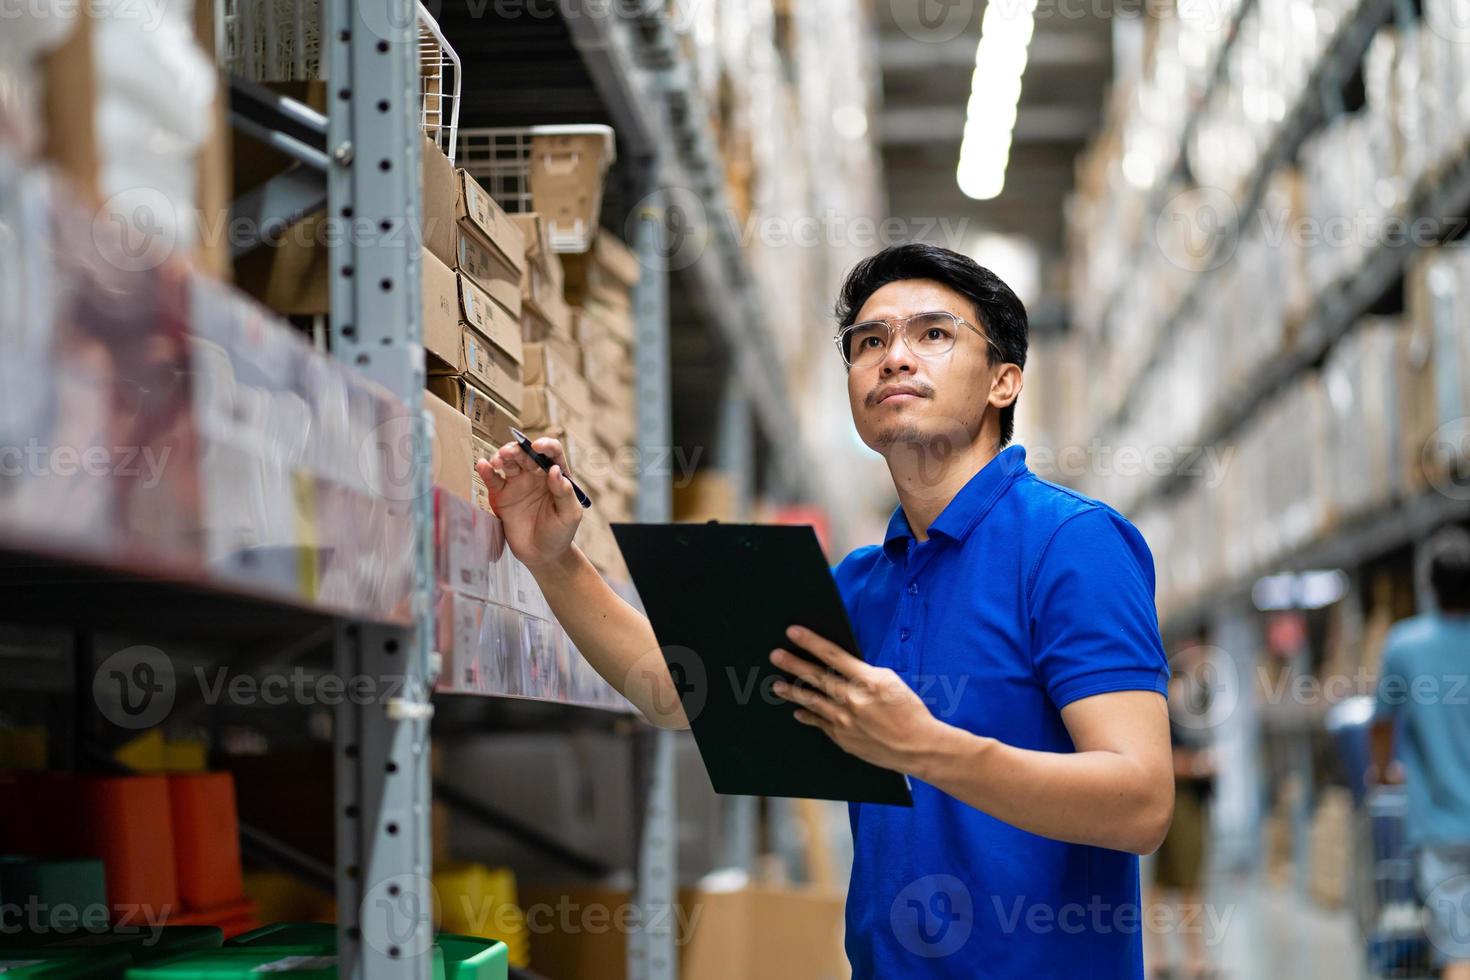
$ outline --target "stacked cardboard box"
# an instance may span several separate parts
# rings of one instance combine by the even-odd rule
[[[597,236],[588,254],[566,257],[566,296],[574,308],[574,325],[591,394],[594,439],[613,461],[600,476],[600,489],[613,499],[612,513],[631,514],[635,482],[631,468],[616,462],[630,460],[637,433],[633,354],[634,328],[631,291],[640,273],[637,258],[628,247],[604,231]]]
[[[520,425],[531,438],[555,438],[563,444],[570,472],[595,502],[583,516],[577,543],[601,573],[626,580],[626,573],[609,522],[631,519],[636,485],[631,457],[635,437],[632,392],[632,314],[630,290],[637,277],[637,264],[630,250],[605,233],[598,233],[588,254],[557,252],[551,223],[535,212],[510,216],[522,234],[523,247],[520,286],[521,390]]]
[[[517,226],[468,173],[452,169],[445,158],[431,182],[426,173],[424,219],[426,245],[431,241],[441,253],[426,247],[423,259],[424,338],[430,391],[469,419],[469,433],[457,426],[453,437],[461,442],[452,455],[469,457],[471,472],[463,495],[488,511],[489,502],[482,483],[473,476],[473,462],[511,439],[510,428],[517,425],[527,400],[522,376],[524,355],[520,327],[522,311],[521,280],[525,270],[525,238]]]

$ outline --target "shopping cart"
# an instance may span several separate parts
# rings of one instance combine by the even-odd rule
[[[1433,976],[1429,941],[1424,927],[1423,904],[1415,883],[1414,861],[1405,838],[1406,794],[1401,786],[1379,787],[1370,791],[1359,814],[1359,846],[1356,851],[1367,859],[1359,862],[1355,882],[1353,903],[1364,945],[1368,977],[1416,978]]]
[[[1368,786],[1364,780],[1370,758],[1370,730],[1374,714],[1374,699],[1366,696],[1344,700],[1328,712],[1326,726],[1335,743],[1347,783],[1358,805],[1355,814],[1353,852],[1356,857],[1351,889],[1351,903],[1363,945],[1367,978],[1415,978],[1432,976],[1429,941],[1424,928],[1423,903],[1416,887],[1413,856],[1407,844],[1405,825],[1407,801],[1403,786]]]

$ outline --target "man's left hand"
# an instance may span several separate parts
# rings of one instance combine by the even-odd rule
[[[821,729],[843,750],[877,766],[906,773],[914,772],[925,748],[933,744],[936,729],[944,726],[916,693],[893,670],[868,664],[834,643],[803,628],[791,626],[786,633],[792,644],[815,657],[818,664],[784,649],[774,650],[769,657],[774,665],[798,677],[796,685],[780,680],[772,688],[777,695],[798,705],[795,716],[801,722]]]

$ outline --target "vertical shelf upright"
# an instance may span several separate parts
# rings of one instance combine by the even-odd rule
[[[660,729],[652,735],[651,783],[642,815],[638,854],[636,904],[645,913],[644,922],[662,924],[637,931],[630,936],[628,974],[632,980],[676,980],[678,972],[671,911],[676,898],[675,732]],[[656,191],[643,198],[635,219],[633,247],[643,270],[634,293],[636,380],[639,457],[644,460],[664,458],[663,448],[672,445],[667,274],[660,260],[663,217],[661,196]],[[640,469],[636,517],[643,522],[666,522],[672,519],[672,484],[661,468],[645,466]],[[641,182],[647,190],[649,169]]]
[[[414,626],[405,630],[343,623],[335,634],[335,670],[349,683],[364,677],[388,697],[345,698],[335,717],[337,868],[339,975],[360,980],[428,979],[433,939],[430,839],[429,701],[432,679],[432,509],[429,423],[422,406],[425,383],[420,294],[420,139],[416,122],[416,13],[412,0],[327,0],[325,5],[328,93],[328,218],[340,232],[331,244],[330,277],[332,348],[336,356],[390,390],[405,403],[407,415],[374,434],[390,446],[409,446],[414,458],[398,461],[403,485],[384,488],[391,504],[411,508],[415,531]]]

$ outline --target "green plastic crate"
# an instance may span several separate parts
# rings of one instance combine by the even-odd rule
[[[333,923],[280,922],[266,925],[234,937],[225,943],[226,947],[267,945],[276,946],[317,946],[335,948],[337,928]]]
[[[122,978],[129,964],[127,955],[111,950],[71,949],[52,947],[29,947],[17,946],[0,951],[0,974],[8,980],[115,980]]]
[[[21,909],[25,926],[35,925],[39,933],[63,929],[74,930],[88,922],[105,925],[112,915],[107,900],[103,863],[95,859],[60,859],[7,856],[0,863],[0,895],[7,906]]]
[[[222,930],[215,926],[163,926],[151,928],[144,927],[137,931],[130,929],[116,929],[99,933],[82,933],[58,937],[54,942],[48,943],[48,948],[80,948],[103,949],[124,953],[134,965],[189,952],[220,948],[223,940]]]
[[[449,980],[507,980],[509,969],[509,951],[505,943],[495,940],[478,937],[441,933],[435,937],[435,942],[443,951]]]
[[[261,980],[260,973],[289,973],[293,980],[336,980],[338,968],[335,944],[280,946],[263,942],[246,946],[226,946],[216,950],[190,953],[133,967],[126,972],[127,980]],[[437,945],[433,950],[433,977],[437,980],[446,980],[443,953]]]
[[[222,930],[213,926],[163,926],[159,927],[115,927],[95,932],[78,929],[43,931],[0,931],[0,956],[7,956],[16,947],[29,947],[53,949],[90,949],[121,953],[136,963],[189,951],[217,948],[222,944]]]
[[[508,948],[499,941],[470,936],[441,933],[435,937],[435,943],[442,949],[447,980],[508,980]],[[335,948],[336,925],[324,923],[274,923],[233,938],[225,945],[246,947],[266,945],[279,948],[301,946]]]

